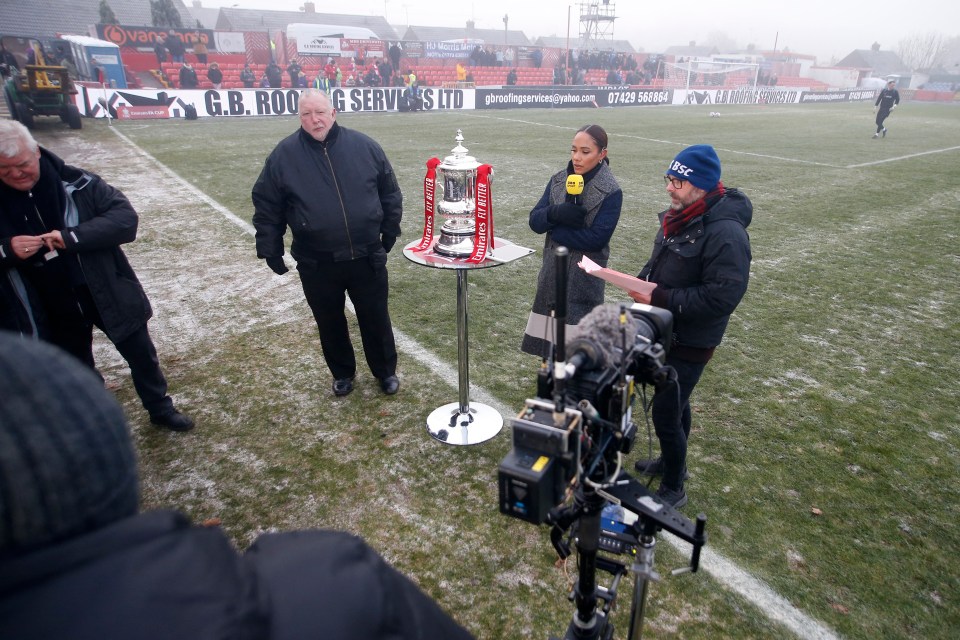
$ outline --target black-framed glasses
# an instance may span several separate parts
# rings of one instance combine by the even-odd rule
[[[673,186],[673,188],[679,190],[683,188],[687,181],[682,180],[669,175],[664,175],[664,181],[665,185]]]

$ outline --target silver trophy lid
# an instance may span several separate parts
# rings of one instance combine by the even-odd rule
[[[462,145],[463,139],[462,130],[458,129],[456,137],[457,146],[452,149],[452,155],[447,156],[439,166],[438,168],[442,170],[475,170],[481,165],[474,157],[467,155],[469,150]]]

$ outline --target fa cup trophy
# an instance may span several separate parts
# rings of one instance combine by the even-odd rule
[[[403,250],[404,256],[415,263],[432,268],[457,271],[458,401],[438,407],[427,418],[428,433],[434,438],[447,444],[460,445],[476,444],[494,437],[503,426],[503,418],[496,409],[469,399],[468,299],[467,274],[473,270],[483,270],[507,264],[534,252],[502,238],[494,239],[492,201],[490,186],[492,166],[477,162],[463,145],[463,132],[457,129],[456,138],[457,145],[443,161],[435,157],[427,161],[427,171],[424,181],[424,228],[422,238],[409,243]],[[443,219],[435,236],[435,216]]]
[[[431,248],[438,254],[452,258],[463,258],[470,262],[483,262],[493,247],[493,226],[490,184],[493,172],[491,165],[481,164],[470,155],[462,143],[464,139],[461,130],[457,130],[456,139],[457,144],[442,162],[432,157],[427,163],[428,170],[424,183],[425,222],[422,240],[416,247],[415,251],[425,251]],[[444,220],[440,228],[439,238],[434,242],[435,213]],[[438,185],[443,197],[437,203],[436,194]]]

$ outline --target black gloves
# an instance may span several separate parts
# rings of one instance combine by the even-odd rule
[[[265,259],[267,266],[272,270],[278,275],[282,275],[288,272],[288,269],[282,257],[270,257]]]
[[[397,241],[397,237],[393,236],[385,235],[381,235],[381,242],[383,247],[385,251],[389,253]]]
[[[547,220],[553,224],[579,228],[584,227],[584,220],[587,214],[587,210],[583,206],[565,202],[557,205],[552,205],[548,211],[547,216]]]

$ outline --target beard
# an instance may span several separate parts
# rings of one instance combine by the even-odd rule
[[[673,195],[671,197],[670,209],[674,211],[682,211],[692,204],[706,195],[704,190],[694,187],[685,198]]]

